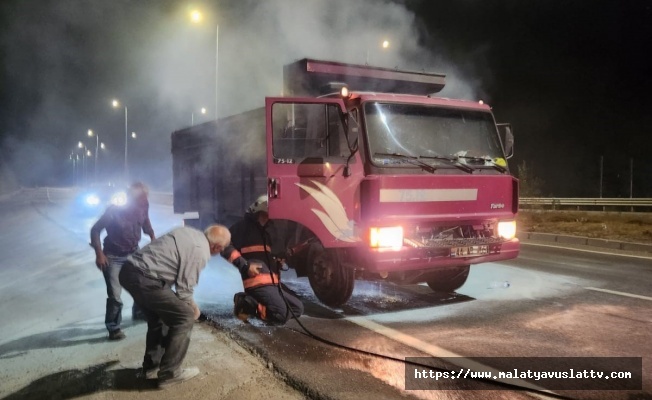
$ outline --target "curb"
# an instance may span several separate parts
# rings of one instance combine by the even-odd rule
[[[565,235],[547,233],[531,232],[518,232],[516,236],[520,239],[524,239],[541,242],[549,242],[567,245],[577,245],[593,247],[612,250],[617,250],[648,253],[652,253],[652,245],[632,242],[627,242],[604,239]]]
[[[296,390],[311,400],[333,400],[333,398],[317,389],[313,388],[301,379],[294,377],[292,373],[274,362],[271,356],[263,346],[256,346],[246,340],[243,335],[239,334],[234,330],[227,327],[221,324],[216,320],[209,318],[205,323],[215,329],[217,329],[224,333],[239,346],[259,360],[263,366],[270,370],[278,378],[283,381],[289,386]]]

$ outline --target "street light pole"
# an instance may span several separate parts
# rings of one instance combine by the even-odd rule
[[[219,24],[216,23],[216,28],[215,30],[216,34],[215,68],[215,96],[214,113],[214,117],[217,121],[218,117],[218,75],[219,57],[218,59],[219,51]],[[190,14],[190,18],[193,23],[198,24],[202,22],[203,18],[203,14],[198,10],[193,10]]]
[[[126,183],[128,180],[129,175],[128,166],[128,110],[126,105],[124,106],[125,124],[125,135],[124,158],[124,168],[123,177]],[[113,107],[116,108],[120,106],[119,101],[114,99],[112,102]]]
[[[74,188],[75,184],[75,157],[74,159],[75,154],[73,150],[68,158],[72,161],[72,185]]]
[[[86,164],[87,166],[86,160],[87,158],[92,156],[92,152],[80,141],[79,143],[78,141],[78,147],[79,149],[83,149],[82,160],[83,177],[84,185],[88,184],[87,183],[87,177],[86,168],[87,170]]]
[[[600,156],[600,177],[599,198],[602,198],[603,184],[603,156]]]
[[[124,174],[125,184],[128,180],[129,175],[128,164],[128,112],[126,104],[124,108],[125,112],[125,144],[124,165]]]
[[[217,24],[215,24],[215,120],[217,121],[218,117],[217,112],[217,75],[218,59],[217,57],[219,53],[220,43],[220,26]]]
[[[95,156],[94,175],[94,183],[97,184],[97,172],[98,164],[99,144],[99,134],[95,133],[90,129],[88,131],[88,136],[91,137],[95,136],[96,138],[96,147]]]

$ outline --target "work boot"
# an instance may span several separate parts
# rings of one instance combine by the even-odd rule
[[[234,295],[234,315],[243,322],[247,322],[248,319],[253,316],[256,316],[257,308],[257,303],[255,299],[243,292],[239,292]]]
[[[159,367],[153,367],[155,368],[148,369],[142,368],[138,375],[138,376],[147,380],[156,380],[158,377]]]
[[[164,389],[170,386],[189,380],[193,378],[199,374],[199,369],[195,367],[190,367],[181,370],[178,374],[169,378],[163,379],[159,378],[158,382],[158,386],[160,389]]]
[[[117,330],[109,332],[109,340],[111,340],[118,341],[126,338],[126,335],[119,329],[117,329]]]

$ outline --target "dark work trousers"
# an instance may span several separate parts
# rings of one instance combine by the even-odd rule
[[[304,308],[302,302],[296,297],[286,288],[281,284],[283,292],[283,297],[279,292],[278,285],[266,285],[245,289],[245,293],[251,296],[260,304],[258,309],[260,318],[271,324],[284,324],[290,319],[296,316],[297,318],[303,314]],[[292,311],[287,308],[284,297]],[[263,306],[262,310],[260,305]]]
[[[148,370],[160,368],[158,375],[159,379],[167,379],[176,375],[181,371],[181,367],[189,346],[191,333],[194,323],[194,310],[189,304],[179,299],[168,284],[163,281],[144,276],[142,272],[128,262],[123,266],[120,276],[120,283],[132,296],[147,318],[148,329],[146,339],[146,349],[143,364],[143,369]]]

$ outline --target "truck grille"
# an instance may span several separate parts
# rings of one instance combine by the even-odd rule
[[[497,237],[480,237],[478,238],[458,238],[436,239],[429,239],[424,241],[407,238],[404,239],[404,244],[416,248],[429,248],[440,249],[456,247],[471,246],[493,245],[502,243],[504,240]]]

